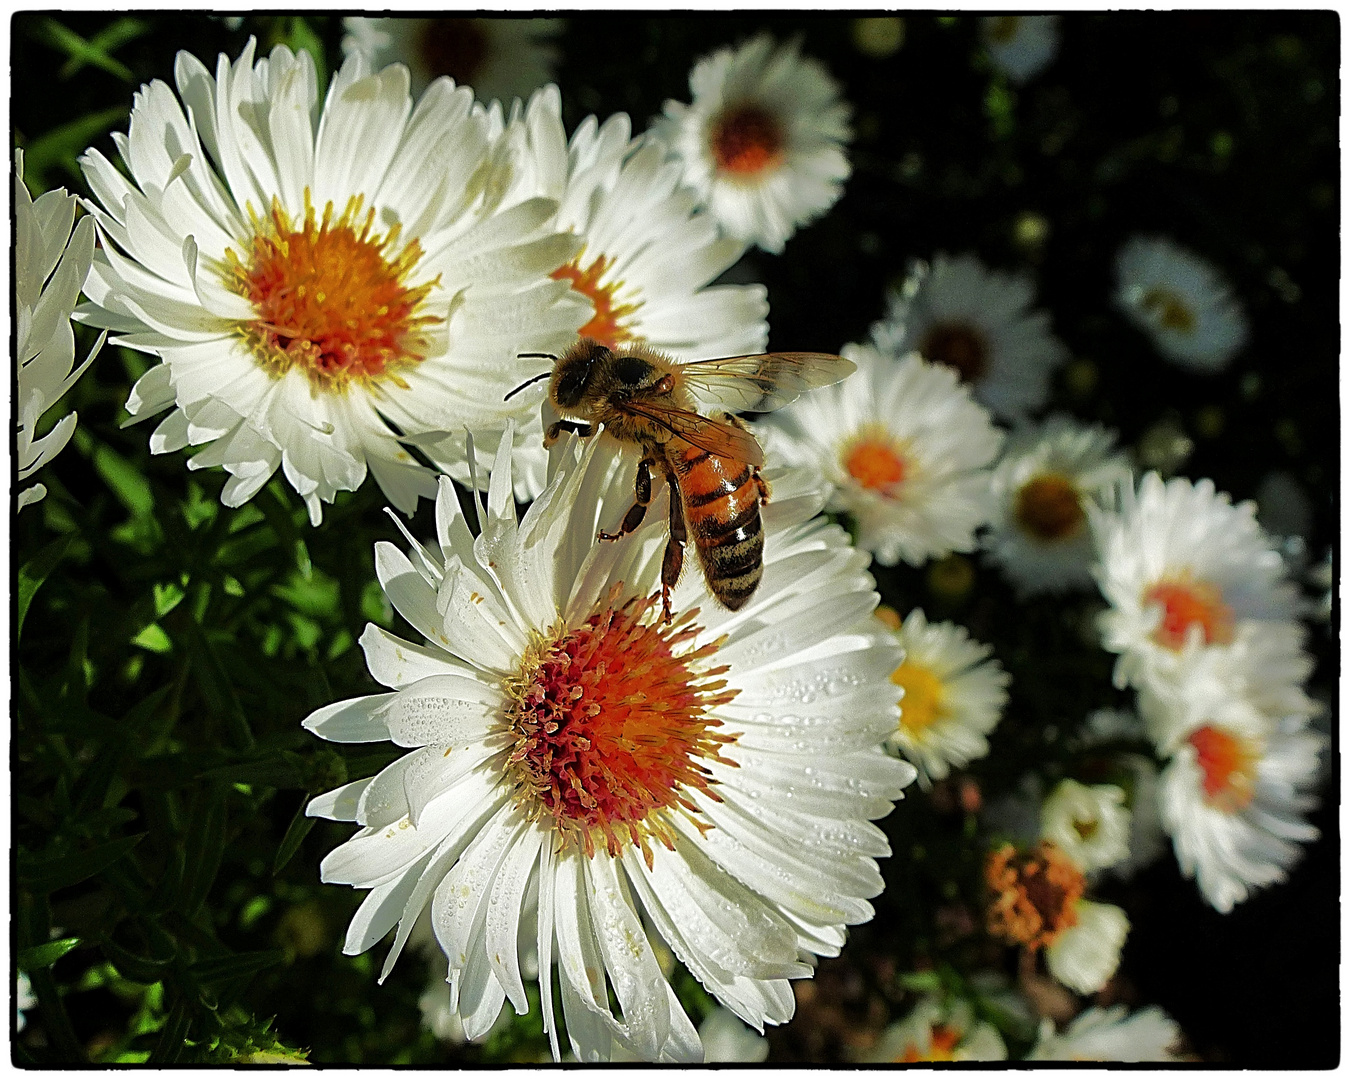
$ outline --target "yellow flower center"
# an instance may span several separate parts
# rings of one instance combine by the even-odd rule
[[[990,346],[984,334],[973,326],[959,322],[939,322],[930,327],[919,344],[919,352],[927,361],[944,364],[954,369],[962,381],[970,383],[976,382],[986,374],[990,360]]]
[[[1178,294],[1161,286],[1155,286],[1146,292],[1141,302],[1143,309],[1151,314],[1161,327],[1188,335],[1194,333],[1198,321],[1192,307]]]
[[[298,366],[319,390],[342,391],[353,381],[368,383],[386,378],[406,388],[397,371],[423,360],[428,349],[425,328],[445,320],[422,312],[423,303],[440,277],[411,288],[407,280],[423,254],[416,239],[398,249],[399,225],[382,235],[374,233],[375,209],[362,213],[362,197],[351,198],[341,216],[334,219],[331,201],[318,222],[306,190],[304,221],[297,226],[275,198],[268,219],[253,218],[254,234],[244,260],[231,248],[225,253],[227,285],[251,302],[257,317],[240,324],[237,330],[259,363],[277,378]]]
[[[1163,612],[1161,621],[1153,636],[1157,643],[1173,650],[1180,650],[1184,645],[1191,627],[1200,626],[1204,644],[1225,644],[1232,641],[1235,618],[1232,609],[1223,602],[1221,589],[1209,582],[1193,580],[1188,574],[1160,581],[1144,592],[1144,603],[1161,605]]]
[[[1014,517],[1023,530],[1036,539],[1046,542],[1063,542],[1076,537],[1084,527],[1086,520],[1077,488],[1067,477],[1056,473],[1047,473],[1035,477],[1022,486],[1015,499]]]
[[[750,180],[779,167],[785,156],[786,136],[780,121],[773,113],[758,104],[744,103],[727,109],[713,120],[710,135],[710,149],[719,172],[739,180]]]
[[[689,648],[700,628],[691,624],[696,611],[691,609],[669,626],[651,617],[658,598],[631,599],[617,608],[618,586],[604,607],[573,631],[559,631],[530,649],[508,684],[507,726],[514,745],[508,762],[515,775],[517,800],[536,818],[551,817],[565,845],[574,845],[591,857],[600,847],[617,856],[626,842],[638,845],[651,865],[651,838],[673,849],[675,834],[667,812],[682,812],[702,830],[712,827],[699,819],[689,791],[697,788],[715,798],[708,761],[733,765],[720,751],[735,738],[714,731],[723,723],[708,711],[732,700],[737,691],[726,689],[725,666],[702,669],[720,643]]]
[[[1257,761],[1260,757],[1260,748],[1252,742],[1215,727],[1207,725],[1198,729],[1187,738],[1194,750],[1202,773],[1202,785],[1206,800],[1211,805],[1225,812],[1233,813],[1248,805],[1253,797]]]
[[[887,495],[894,495],[894,489],[904,481],[910,470],[904,451],[884,428],[877,425],[868,425],[845,444],[840,455],[843,470],[863,487]]]
[[[944,682],[927,667],[907,659],[891,673],[890,680],[905,690],[900,703],[901,713],[900,723],[902,728],[914,734],[923,732],[948,713],[944,703],[945,693]]]
[[[587,267],[582,266],[582,252],[570,262],[552,272],[550,276],[555,280],[567,280],[573,290],[585,296],[592,304],[594,315],[578,332],[579,337],[590,338],[612,349],[623,343],[637,341],[637,336],[631,330],[631,323],[626,321],[641,307],[641,301],[621,303],[616,301],[616,293],[624,286],[622,281],[605,282],[604,277],[614,260],[602,255],[597,258]]]

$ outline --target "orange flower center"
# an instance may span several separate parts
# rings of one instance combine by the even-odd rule
[[[459,85],[473,86],[490,51],[488,37],[479,20],[466,18],[438,18],[426,20],[417,40],[417,50],[427,71],[434,77],[448,75]]]
[[[1249,804],[1253,796],[1256,764],[1260,754],[1259,749],[1249,741],[1207,724],[1193,732],[1187,739],[1196,752],[1196,758],[1202,772],[1202,788],[1209,804],[1225,812],[1234,813]]]
[[[336,221],[329,201],[318,223],[306,190],[304,222],[297,228],[275,198],[268,220],[253,219],[255,229],[246,263],[231,249],[226,251],[227,285],[252,303],[257,317],[240,325],[238,331],[259,363],[278,378],[294,367],[301,368],[317,388],[342,391],[351,381],[368,382],[386,378],[406,388],[397,371],[424,359],[428,347],[424,329],[444,319],[418,312],[440,277],[411,288],[406,281],[422,255],[416,239],[395,252],[400,231],[397,223],[384,235],[373,234],[374,208],[362,215],[362,197],[353,197]]]
[[[567,280],[574,291],[581,293],[592,303],[594,315],[578,332],[579,337],[590,338],[612,349],[622,343],[634,341],[638,338],[623,321],[636,312],[641,305],[641,301],[617,303],[614,296],[622,286],[622,281],[602,283],[605,273],[612,264],[612,259],[602,255],[583,270],[580,253],[576,258],[551,273],[550,277],[555,280]]]
[[[894,1059],[898,1063],[912,1063],[922,1061],[954,1061],[955,1050],[961,1040],[962,1034],[958,1029],[942,1024],[934,1024],[930,1030],[929,1048],[926,1053],[920,1051],[916,1044],[908,1043],[902,1055]]]
[[[1160,286],[1156,286],[1143,295],[1141,304],[1144,309],[1152,314],[1161,327],[1184,334],[1191,334],[1196,330],[1197,320],[1191,307],[1177,294]]]
[[[848,442],[843,451],[842,464],[845,472],[865,488],[888,494],[905,479],[908,471],[906,459],[885,429],[869,426]]]
[[[1058,846],[1049,841],[1041,841],[1029,852],[1018,852],[1010,843],[991,853],[986,864],[986,881],[993,894],[988,913],[988,926],[991,934],[1033,949],[1052,943],[1063,931],[1077,923],[1076,905],[1086,887],[1084,875]]]
[[[1017,523],[1031,536],[1044,542],[1064,542],[1081,533],[1086,521],[1077,488],[1069,479],[1059,474],[1049,473],[1035,477],[1022,486],[1016,496],[1014,513]]]
[[[1157,604],[1163,607],[1163,618],[1154,633],[1154,640],[1165,647],[1178,651],[1184,646],[1191,627],[1200,626],[1205,644],[1228,643],[1233,640],[1234,612],[1223,602],[1221,590],[1210,583],[1183,577],[1161,581],[1149,588],[1144,595],[1145,604]]]
[[[987,373],[990,357],[989,345],[983,333],[968,324],[956,322],[941,322],[933,325],[927,332],[919,345],[920,354],[931,362],[944,364],[954,369],[962,381],[970,383],[976,382]]]
[[[589,857],[600,847],[617,856],[628,841],[640,847],[650,866],[652,837],[673,850],[675,835],[665,811],[683,812],[702,830],[711,827],[695,818],[697,807],[687,792],[696,788],[716,799],[707,760],[733,765],[720,751],[735,738],[713,731],[723,723],[708,711],[733,699],[736,691],[726,689],[725,666],[701,670],[719,643],[686,649],[698,632],[692,609],[668,626],[650,618],[658,598],[632,599],[616,608],[618,586],[605,607],[578,628],[542,642],[525,656],[518,674],[508,681],[507,719],[514,746],[509,761],[515,773],[518,799],[537,817],[550,816],[566,844],[577,844]]]
[[[710,139],[711,151],[719,172],[737,179],[752,179],[779,166],[785,157],[785,133],[778,117],[758,104],[746,103],[726,109],[713,122]]]
[[[900,725],[908,731],[917,734],[927,729],[947,712],[944,702],[944,687],[941,679],[927,667],[907,659],[890,675],[891,682],[905,689],[900,703],[901,711]]]

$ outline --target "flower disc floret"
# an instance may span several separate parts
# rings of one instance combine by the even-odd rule
[[[991,854],[986,865],[986,881],[993,894],[988,914],[989,933],[1033,950],[1053,943],[1064,931],[1078,923],[1076,904],[1082,897],[1087,885],[1083,873],[1056,844],[1042,840],[1029,852],[1020,852],[1009,843]]]
[[[720,677],[728,666],[699,670],[717,651],[716,642],[690,647],[702,628],[692,624],[695,612],[685,612],[669,627],[653,616],[655,597],[634,598],[589,617],[581,627],[541,642],[524,656],[519,674],[507,682],[507,720],[514,744],[509,760],[518,778],[517,796],[537,817],[549,816],[566,842],[581,846],[589,857],[600,847],[615,857],[629,840],[642,848],[650,866],[649,836],[674,850],[675,835],[659,812],[674,809],[696,815],[699,810],[683,791],[694,787],[716,798],[709,788],[715,783],[704,760],[732,764],[719,751],[735,738],[715,731],[723,722],[708,711],[731,701],[736,695]]]

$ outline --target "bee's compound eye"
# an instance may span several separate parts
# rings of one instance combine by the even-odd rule
[[[640,358],[632,356],[622,356],[615,360],[613,371],[616,378],[627,386],[638,387],[648,380],[652,371],[652,367],[650,363]]]
[[[590,372],[589,365],[572,368],[562,373],[557,385],[555,393],[558,404],[565,407],[574,405],[579,402]]]

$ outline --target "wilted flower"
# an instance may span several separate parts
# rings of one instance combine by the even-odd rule
[[[1035,288],[1027,277],[988,269],[972,254],[951,257],[939,253],[931,264],[916,262],[904,287],[890,295],[888,317],[872,326],[872,339],[877,348],[897,358],[916,351],[927,360],[948,366],[973,390],[975,398],[1002,419],[1020,419],[1044,405],[1049,395],[1051,375],[1070,355],[1050,330],[1050,314],[1031,309]]]
[[[476,541],[447,479],[437,502],[438,545],[405,556],[389,543],[376,547],[377,574],[395,607],[428,641],[416,646],[370,625],[361,640],[372,675],[394,691],[337,703],[309,716],[305,727],[334,741],[391,741],[413,749],[378,776],[348,785],[311,802],[309,813],[359,823],[362,831],[323,860],[324,880],[371,890],[348,929],[347,952],[362,952],[398,926],[387,974],[426,904],[450,969],[451,1001],[470,1039],[488,1030],[505,999],[522,1015],[528,1008],[519,958],[526,939],[536,938],[544,1020],[559,1056],[550,972],[556,956],[567,1034],[580,1060],[603,1060],[615,1044],[652,1061],[702,1061],[698,1036],[666,981],[638,913],[719,1001],[756,1029],[791,1018],[795,1002],[788,980],[811,975],[805,956],[838,954],[848,924],[867,920],[883,883],[874,859],[889,852],[885,837],[868,819],[883,816],[915,773],[878,745],[896,723],[898,690],[886,677],[900,658],[894,643],[871,631],[872,580],[841,529],[813,517],[823,500],[803,474],[784,474],[765,513],[765,578],[752,599],[734,614],[716,605],[699,574],[687,575],[673,594],[674,623],[661,622],[657,587],[666,537],[660,494],[644,527],[619,542],[597,544],[596,527],[616,524],[631,503],[635,455],[598,436],[582,454],[571,437],[554,448],[552,480],[518,524],[512,498],[510,429],[501,440]],[[611,1010],[607,985],[617,997],[622,1019]],[[521,913],[537,904],[533,929]]]
[[[839,384],[818,389],[755,425],[764,435],[768,452],[788,462],[814,465],[835,485],[829,508],[852,514],[858,525],[858,545],[872,552],[883,566],[903,561],[918,565],[930,557],[974,548],[974,532],[989,519],[992,508],[988,469],[1004,437],[951,371],[912,355],[897,362],[868,346],[845,345],[842,353],[857,364],[858,371]]]
[[[91,207],[104,241],[89,278],[83,318],[118,333],[116,341],[163,358],[134,387],[126,408],[138,420],[173,406],[151,438],[152,453],[210,444],[188,462],[191,469],[221,465],[232,475],[221,495],[227,506],[247,502],[280,467],[316,522],[339,490],[355,490],[370,469],[392,503],[407,513],[436,490],[433,477],[399,441],[446,430],[501,431],[513,408],[501,398],[535,368],[516,354],[560,348],[585,319],[583,300],[547,274],[574,254],[578,241],[543,229],[557,206],[544,198],[502,209],[498,203],[510,171],[494,155],[487,117],[467,89],[437,81],[414,107],[401,64],[372,74],[360,53],[348,57],[320,106],[313,60],[280,46],[255,64],[252,40],[233,66],[221,55],[215,77],[190,53],[178,53],[175,81],[193,122],[165,83],[153,81],[137,95],[128,135],[115,137],[135,185],[93,148],[80,160],[100,206]]]
[[[343,53],[362,52],[373,71],[395,62],[406,63],[411,73],[411,92],[417,96],[436,78],[449,75],[458,85],[471,87],[480,101],[524,97],[551,80],[559,52],[553,41],[562,30],[564,19],[525,19],[506,16],[485,18],[371,18],[352,16],[343,18]]]
[[[1168,359],[1193,370],[1211,372],[1224,368],[1247,341],[1247,323],[1240,304],[1234,297],[1228,285],[1210,264],[1164,237],[1135,237],[1121,250],[1116,259],[1117,287],[1115,302],[1135,324],[1149,334],[1158,350]]]
[[[45,436],[36,439],[36,428],[41,415],[70,389],[97,356],[107,335],[101,335],[85,360],[74,371],[75,346],[71,317],[94,255],[94,223],[87,215],[72,229],[77,199],[62,188],[45,193],[34,203],[23,179],[23,150],[15,150],[14,210],[15,216],[14,284],[17,340],[16,463],[21,484],[62,450],[74,433],[78,416],[73,412],[59,420]],[[38,482],[18,492],[17,510],[43,499],[47,487]]]
[[[819,217],[835,203],[851,170],[844,148],[851,135],[848,104],[841,99],[838,85],[818,60],[800,57],[798,42],[778,46],[768,35],[760,35],[734,50],[727,46],[700,60],[689,75],[692,104],[666,101],[664,117],[651,130],[683,164],[684,177],[730,236],[778,253],[798,226]]]

